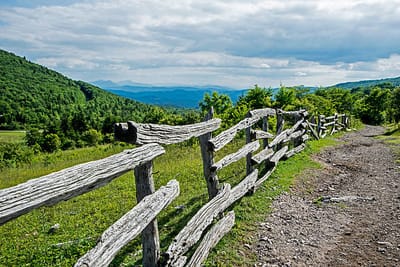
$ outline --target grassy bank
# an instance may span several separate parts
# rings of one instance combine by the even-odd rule
[[[34,266],[72,266],[79,257],[95,245],[97,239],[104,230],[135,205],[135,188],[133,174],[129,173],[118,178],[105,187],[51,207],[43,207],[0,226],[0,265],[9,266],[21,265]],[[280,164],[273,176],[253,195],[244,198],[233,207],[236,214],[236,226],[220,243],[207,260],[206,266],[251,266],[255,259],[253,255],[247,255],[243,244],[252,242],[258,222],[265,218],[273,198],[289,188],[293,178],[306,168],[319,168],[318,164],[313,161],[310,156],[324,147],[335,144],[334,140],[329,138],[319,141],[309,141],[306,151]],[[172,239],[203,204],[207,203],[207,191],[202,172],[202,163],[198,146],[173,145],[166,148],[166,153],[155,160],[154,167],[154,177],[157,188],[174,178],[180,182],[181,195],[158,216],[162,251],[165,251]],[[0,177],[0,188],[8,187],[39,176],[83,162],[105,157],[123,150],[122,146],[99,146],[101,147],[60,152],[49,155],[43,155],[35,159],[33,163],[18,169],[4,169]],[[112,265],[133,266],[140,263],[140,242],[139,237],[123,250],[114,261]],[[230,166],[219,173],[220,181],[236,185],[245,175],[245,162],[243,160]],[[218,152],[218,158],[242,146],[243,142],[234,142],[222,151]],[[51,225],[60,224],[60,228],[53,233],[49,232]]]

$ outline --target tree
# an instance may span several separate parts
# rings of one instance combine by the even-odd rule
[[[399,123],[400,121],[400,87],[397,87],[392,91],[391,104],[392,113],[393,119],[396,123]]]
[[[282,86],[281,87],[275,97],[276,101],[275,103],[275,107],[288,110],[292,109],[293,105],[295,104],[296,98],[296,92],[294,88],[289,88]]]
[[[42,150],[46,152],[53,152],[58,150],[61,146],[61,141],[58,135],[53,133],[47,133],[43,138],[43,142],[41,145]]]
[[[222,114],[233,108],[233,104],[232,101],[228,95],[224,94],[219,94],[218,92],[214,91],[211,95],[208,93],[205,94],[203,99],[199,104],[199,106],[204,115],[206,113],[211,109],[212,106],[214,108],[214,112],[217,114]]]
[[[271,99],[271,98],[273,94],[271,89],[262,88],[257,85],[255,85],[255,87],[248,90],[245,96],[240,97],[237,105],[239,105],[246,104],[251,110],[254,109],[258,109],[272,106]]]
[[[82,136],[82,139],[90,146],[94,146],[98,144],[101,140],[102,138],[102,134],[96,130],[94,129],[89,129],[89,130],[84,132]]]

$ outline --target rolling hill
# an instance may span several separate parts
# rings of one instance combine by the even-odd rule
[[[374,86],[385,83],[389,83],[396,87],[399,86],[400,86],[400,77],[395,77],[397,78],[389,78],[374,80],[366,80],[354,82],[350,82],[340,83],[333,86],[333,87],[337,87],[347,89],[351,89],[363,87],[369,87]]]
[[[79,117],[91,128],[99,129],[106,118],[114,117],[124,120],[132,120],[141,121],[152,108],[152,106],[140,103],[111,93],[85,82],[72,80],[59,73],[3,50],[0,50],[0,129],[26,129],[31,127],[46,128],[51,124],[56,124],[68,118]]]

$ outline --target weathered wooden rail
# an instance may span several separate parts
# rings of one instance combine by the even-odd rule
[[[230,211],[224,217],[224,212],[234,203],[249,193],[253,193],[275,170],[280,160],[284,160],[303,150],[309,133],[317,139],[324,137],[328,132],[332,133],[348,128],[349,124],[347,116],[343,114],[326,117],[320,115],[317,122],[307,120],[307,110],[287,111],[266,108],[250,111],[245,119],[214,137],[211,134],[220,127],[221,120],[213,117],[212,109],[203,123],[181,126],[146,124],[131,122],[116,124],[115,134],[118,139],[143,146],[128,150],[104,159],[82,164],[29,181],[13,187],[0,190],[0,225],[41,206],[53,205],[61,201],[69,199],[105,185],[122,174],[133,170],[136,184],[136,195],[138,204],[104,232],[95,247],[80,258],[74,266],[108,266],[120,249],[140,234],[142,235],[143,258],[143,266],[199,266],[206,259],[210,249],[233,227],[235,218],[234,212]],[[166,152],[161,145],[183,142],[197,136],[200,143],[204,177],[208,188],[209,202],[200,209],[177,235],[164,253],[160,251],[157,214],[174,200],[179,193],[179,183],[173,179],[155,192],[152,174],[153,159]],[[218,172],[229,165],[246,157],[246,176],[234,187],[227,183],[219,184]],[[233,140],[239,131],[245,131],[246,144],[236,152],[224,156],[219,161],[214,162],[216,153]],[[271,116],[276,116],[275,132],[271,133],[269,121]],[[195,244],[199,244],[189,260],[186,254]],[[210,228],[216,219],[218,221]]]

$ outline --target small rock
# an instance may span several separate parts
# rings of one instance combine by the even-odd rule
[[[267,237],[262,237],[261,236],[260,241],[268,242],[266,243],[272,244],[272,240]]]
[[[378,247],[377,251],[383,254],[386,252],[386,249],[382,247]]]
[[[187,207],[184,205],[178,205],[180,206],[176,206],[175,209],[179,210],[183,210]]]
[[[248,249],[251,249],[251,246],[248,244],[244,244],[244,247]]]
[[[56,224],[52,226],[51,227],[48,231],[48,234],[51,234],[58,230],[60,228],[60,224],[56,223],[58,224]]]
[[[392,247],[392,244],[390,242],[378,241],[377,244],[383,246],[388,247]]]

